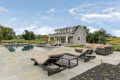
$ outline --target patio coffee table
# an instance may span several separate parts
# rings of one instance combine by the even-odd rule
[[[68,68],[72,68],[73,67],[78,66],[78,57],[72,55],[66,54],[62,57],[62,60],[65,60],[61,62],[64,62],[62,64]],[[71,61],[76,60],[73,62]]]

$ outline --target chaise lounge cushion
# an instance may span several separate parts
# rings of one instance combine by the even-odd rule
[[[85,48],[82,50],[82,53],[86,53],[88,50],[89,49]]]
[[[89,50],[91,49],[88,48],[76,48],[75,51],[81,53],[85,53]]]
[[[68,55],[72,55],[78,57],[79,57],[84,54],[86,53],[82,53],[72,52],[67,52],[69,53],[64,53]]]
[[[80,56],[81,54],[75,52],[73,53],[69,52],[71,53],[66,53],[68,54],[76,56]]]
[[[83,50],[83,48],[75,48],[78,50]]]
[[[49,57],[33,57],[35,58],[31,58],[31,60],[37,62],[39,64],[43,65],[51,58]]]
[[[52,52],[47,54],[49,55],[48,56],[51,58],[58,58],[63,56],[64,54],[64,53]]]
[[[87,48],[93,48],[94,51],[96,51],[96,49],[100,47],[104,47],[104,45],[102,44],[88,44],[84,47]]]

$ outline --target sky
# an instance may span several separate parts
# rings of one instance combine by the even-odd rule
[[[90,30],[90,32],[93,32],[102,28],[104,28],[109,33],[118,37],[120,37],[120,0],[0,0],[0,25],[1,25],[13,28],[17,35],[21,34],[23,33],[25,29],[32,31],[34,31],[35,34],[39,34],[43,35],[46,34],[50,34],[54,33],[54,30],[58,28],[75,26],[78,25],[87,26]]]

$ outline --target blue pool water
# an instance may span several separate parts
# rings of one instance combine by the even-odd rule
[[[26,51],[35,50],[37,51],[48,50],[49,50],[53,48],[54,47],[39,47],[31,45],[27,45],[25,46],[6,46],[6,50],[7,49],[11,52]]]

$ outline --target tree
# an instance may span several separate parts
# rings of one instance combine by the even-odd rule
[[[32,32],[30,32],[30,36],[31,40],[34,40],[35,38],[35,34]]]
[[[94,43],[100,43],[105,44],[106,42],[106,38],[110,36],[109,35],[106,31],[107,30],[101,29],[97,31],[96,30],[93,34],[92,32],[91,38],[92,38],[91,42]]]
[[[88,26],[83,26],[83,28],[87,35],[86,40],[88,42],[90,42],[91,33],[90,33],[88,28],[86,27]]]
[[[105,44],[107,36],[108,38],[109,36],[108,37],[109,34],[105,31],[107,30],[101,29],[98,31],[99,36],[98,39],[98,43],[102,43]]]
[[[34,40],[35,38],[35,34],[31,31],[25,30],[23,34],[22,33],[22,37],[26,40]]]
[[[11,28],[5,27],[0,25],[0,40],[10,40],[14,38],[15,38],[15,33],[13,29]]]
[[[0,40],[4,39],[3,38],[3,26],[0,26]]]
[[[85,26],[83,26],[83,28],[85,31],[87,35],[86,40],[88,43],[101,43],[105,44],[106,42],[106,38],[109,38],[111,35],[106,32],[106,30],[102,29],[99,30],[94,32],[95,33],[90,33],[88,28]]]
[[[36,35],[36,39],[41,39],[42,37],[42,35]]]

